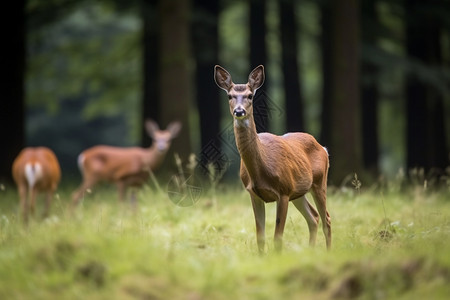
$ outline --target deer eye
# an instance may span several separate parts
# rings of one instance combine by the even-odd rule
[[[250,100],[254,99],[253,98],[253,95],[251,94],[246,97]]]
[[[231,101],[232,97],[231,94],[230,96],[229,94],[228,97]]]

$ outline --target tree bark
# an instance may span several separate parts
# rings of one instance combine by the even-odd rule
[[[4,34],[3,39],[5,43],[3,58],[5,63],[4,70],[7,72],[8,80],[2,80],[2,113],[0,119],[0,126],[2,133],[2,145],[0,148],[0,183],[8,182],[12,181],[11,169],[13,161],[25,144],[25,96],[24,79],[26,59],[26,39],[25,0],[12,1],[8,6],[8,23],[8,28],[4,30]]]
[[[218,22],[219,4],[217,1],[203,0],[195,0],[194,5],[194,10],[193,31],[192,29],[194,56],[196,61],[195,84],[195,88],[196,102],[200,119],[200,129],[201,149],[199,158],[202,169],[207,171],[207,164],[217,164],[216,156],[208,155],[208,148],[214,143],[215,149],[220,149],[220,140],[218,136],[220,132],[221,108],[219,93],[220,91],[214,83],[212,79],[213,67],[219,62],[218,55]]]
[[[191,98],[191,75],[189,67],[190,57],[190,22],[189,18],[190,14],[190,0],[160,0],[159,5],[160,26],[159,45],[160,52],[159,75],[160,97],[160,126],[164,128],[171,122],[177,120],[182,122],[183,128],[179,135],[173,142],[172,147],[172,152],[178,153],[183,161],[186,161],[191,151],[189,117]],[[170,153],[168,158],[171,159]]]
[[[304,124],[303,103],[301,92],[300,74],[298,66],[297,57],[298,50],[297,45],[297,25],[295,21],[295,6],[293,0],[284,0],[279,2],[280,7],[279,11],[280,15],[280,25],[281,37],[282,59],[283,83],[285,96],[286,118],[286,128],[288,132],[301,131],[305,130]]]
[[[320,2],[321,19],[320,20],[322,30],[320,39],[321,47],[321,54],[322,60],[321,64],[322,74],[322,105],[321,122],[320,143],[325,146],[329,146],[331,143],[331,73],[332,68],[331,63],[331,31],[332,27],[331,22],[331,3],[325,0]]]
[[[421,78],[421,74],[416,71],[407,73],[406,94],[407,128],[407,169],[418,168],[424,168],[426,172],[436,168],[441,172],[449,165],[446,139],[444,109],[442,93],[431,86]],[[440,20],[427,14],[428,9],[439,9],[440,2],[425,2],[413,0],[405,2],[407,21],[406,29],[407,39],[406,45],[408,56],[413,60],[431,67],[442,65],[442,53],[440,41]]]
[[[336,0],[332,2],[331,19],[331,78],[330,107],[331,127],[330,131],[331,135],[331,141],[329,149],[331,158],[330,179],[332,183],[339,184],[348,176],[361,171],[360,120],[359,75],[359,8],[357,0]]]
[[[266,74],[268,74],[267,57],[267,50],[265,40],[267,29],[265,20],[266,14],[266,0],[250,0],[250,68],[249,72],[259,65],[264,65],[266,70]],[[258,91],[254,100],[254,115],[258,133],[259,132],[267,132],[269,128],[270,100],[266,97],[270,82],[270,81],[266,75],[266,80],[263,86]]]
[[[372,176],[377,176],[379,172],[378,164],[379,158],[378,118],[378,103],[379,93],[377,81],[378,73],[378,67],[363,57],[362,62],[361,100],[362,126],[362,137],[363,159],[364,169],[369,172]],[[362,2],[361,13],[363,14],[362,23],[362,42],[366,45],[376,48],[376,36],[373,29],[377,23],[377,19],[375,7],[376,0],[367,0]]]
[[[152,142],[144,126],[144,121],[149,118],[160,124],[161,120],[159,113],[160,109],[158,77],[159,48],[158,41],[158,29],[159,23],[157,11],[157,0],[142,0],[141,5],[141,15],[143,22],[143,84],[142,89],[143,93],[142,106],[142,118],[141,143],[143,147],[148,147]]]

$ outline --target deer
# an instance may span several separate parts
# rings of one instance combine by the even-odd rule
[[[182,127],[180,122],[176,121],[169,124],[165,130],[161,130],[157,124],[152,120],[148,119],[145,123],[145,128],[147,133],[151,138],[153,142],[151,146],[147,148],[137,147],[118,147],[103,145],[98,145],[83,151],[78,157],[78,165],[82,175],[83,180],[79,187],[72,195],[72,204],[76,206],[85,193],[99,182],[112,182],[117,186],[120,203],[124,201],[124,197],[128,187],[141,187],[148,180],[149,174],[159,168],[163,161],[171,145],[172,140],[177,136]],[[131,199],[134,200],[134,192]]]
[[[24,222],[28,223],[29,210],[32,215],[34,215],[36,198],[39,193],[46,193],[46,204],[43,216],[46,217],[48,216],[53,195],[57,188],[61,178],[61,168],[55,153],[50,149],[46,147],[27,147],[22,150],[15,159],[12,166],[12,176],[17,186],[20,199],[20,206]]]
[[[331,249],[331,219],[326,207],[327,178],[329,166],[328,150],[319,144],[312,135],[300,132],[291,132],[280,136],[265,132],[257,134],[253,113],[253,101],[256,92],[263,84],[265,79],[264,66],[260,65],[250,72],[247,84],[237,84],[233,83],[230,73],[217,64],[214,69],[214,79],[219,88],[225,90],[228,96],[230,112],[233,118],[233,125],[236,145],[241,158],[240,171],[240,178],[245,188],[250,195],[256,226],[256,237],[259,253],[264,253],[265,243],[265,203],[276,202],[276,220],[274,238],[274,246],[276,251],[282,251],[282,240],[287,214],[289,201],[293,203],[306,220],[309,231],[309,246],[315,245],[319,221],[319,216],[322,221],[327,250]],[[308,192],[312,194],[317,210],[311,205],[306,196]]]

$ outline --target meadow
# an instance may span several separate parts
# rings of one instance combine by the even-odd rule
[[[72,189],[61,187],[52,204],[51,216],[44,220],[38,217],[44,202],[38,200],[38,215],[25,227],[18,217],[18,198],[14,187],[4,186],[0,192],[0,299],[295,299],[447,299],[450,294],[450,192],[447,186],[438,191],[419,184],[401,188],[398,184],[382,188],[330,188],[328,194],[328,207],[332,218],[333,240],[332,251],[326,252],[324,236],[320,228],[315,249],[308,246],[308,230],[305,221],[291,203],[289,208],[284,237],[284,249],[280,254],[273,250],[273,234],[275,218],[275,204],[266,204],[266,253],[262,256],[257,253],[254,219],[248,194],[239,186],[219,186],[212,190],[204,189],[195,205],[184,207],[173,204],[164,186],[159,190],[146,186],[138,192],[137,204],[119,203],[113,187],[101,188],[86,195],[79,207],[72,211],[68,205]]]

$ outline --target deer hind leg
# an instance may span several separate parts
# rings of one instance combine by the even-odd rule
[[[51,203],[53,195],[53,191],[48,191],[46,195],[46,198],[45,209],[43,213],[43,218],[47,218],[49,215]]]
[[[323,187],[313,186],[312,192],[315,203],[320,216],[321,217],[323,230],[325,236],[327,249],[329,250],[331,247],[331,235],[332,237],[331,228],[331,219],[329,214],[326,208],[326,187]]]
[[[23,186],[19,186],[20,207],[20,211],[22,214],[23,219],[26,224],[28,221],[28,198],[27,196],[28,192],[26,187],[25,185]]]
[[[277,251],[281,251],[282,247],[282,239],[286,220],[288,207],[289,203],[289,197],[287,196],[281,196],[279,200],[277,201],[276,216],[276,222],[274,240],[275,244],[275,248]]]
[[[29,205],[30,213],[33,217],[35,213],[36,200],[37,196],[37,191],[35,187],[32,187],[30,190],[30,203]]]
[[[251,200],[255,218],[256,228],[256,232],[258,249],[260,254],[264,253],[265,241],[265,203],[260,199],[255,196],[251,195]]]
[[[310,247],[315,245],[318,228],[319,218],[319,214],[315,208],[311,205],[307,199],[306,194],[300,198],[293,200],[292,202],[297,209],[298,209],[305,219],[307,223],[310,235],[309,242]]]

